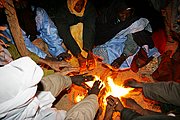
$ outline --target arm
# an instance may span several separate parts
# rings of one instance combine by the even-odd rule
[[[40,36],[48,45],[49,52],[55,57],[56,57],[61,53],[65,52],[65,50],[62,46],[62,44],[63,40],[59,37],[57,28],[56,27],[52,21],[49,17],[45,10],[41,8],[37,8],[37,15],[36,17],[37,29],[40,33]]]
[[[145,96],[149,98],[160,102],[172,104],[178,106],[180,106],[180,101],[179,103],[180,95],[180,84],[176,82],[158,82],[156,83],[145,83],[143,86],[143,92]]]
[[[149,83],[139,82],[133,79],[129,79],[124,82],[124,86],[126,86],[136,88],[142,88],[144,95],[149,98],[160,102],[171,104],[178,106],[180,106],[179,100],[180,98],[180,84],[176,82],[170,81],[172,82],[161,82]]]
[[[72,85],[70,84],[75,84],[79,86],[82,86],[83,83],[89,81],[91,81],[95,78],[91,75],[79,75],[68,77],[70,76],[63,76],[58,73],[54,73],[56,74],[49,75],[43,78],[41,81],[43,88],[43,90],[47,91],[51,91],[51,92],[56,98],[57,94],[58,96],[60,92],[66,88],[70,87]]]
[[[88,96],[84,99],[78,103],[71,109],[67,112],[66,120],[67,119],[71,119],[75,120],[76,119],[89,120],[93,120],[97,111],[99,106],[98,101],[98,97],[97,97],[99,93],[101,88],[103,87],[101,86],[100,85],[101,81],[95,81],[92,88],[88,91]]]
[[[53,74],[51,75],[47,75],[49,76],[43,77],[43,79],[41,81],[43,88],[44,89],[42,90],[49,91],[53,94],[52,95],[56,97],[57,96],[58,96],[60,92],[66,88],[70,87],[72,83],[71,78],[68,76],[62,76],[57,74]]]
[[[70,30],[70,26],[77,24],[79,21],[78,22],[76,16],[70,13],[67,7],[66,8],[58,10],[57,14],[55,18],[55,22],[58,29],[59,34],[62,38],[64,43],[68,50],[70,50],[73,55],[77,57],[81,52],[80,48],[72,36]]]
[[[112,105],[110,106],[114,107],[114,110],[120,112],[121,116],[120,114],[121,117],[121,120],[132,120],[142,115],[140,115],[140,114],[131,109],[127,108],[124,107],[122,103],[119,99],[120,98],[114,97],[110,95],[111,96],[108,96],[106,100],[107,100],[107,104]]]
[[[88,1],[86,5],[83,22],[83,49],[86,51],[91,51],[94,45],[95,35],[95,23],[96,17],[97,15],[96,10],[92,4]]]

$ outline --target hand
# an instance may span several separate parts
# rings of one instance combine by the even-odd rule
[[[92,52],[90,51],[88,52],[87,61],[87,66],[88,70],[93,70],[95,67],[95,59]]]
[[[111,120],[112,118],[113,113],[116,106],[116,103],[112,100],[110,100],[110,97],[108,97],[106,98],[107,104],[105,114],[104,120]]]
[[[124,81],[124,86],[127,87],[140,88],[144,87],[143,86],[143,83],[141,82],[139,82],[134,79],[129,79]]]
[[[108,104],[110,104],[110,105],[115,107],[113,108],[117,111],[122,111],[122,110],[124,107],[119,99],[120,98],[114,97],[111,95],[106,98]]]
[[[78,62],[80,67],[80,71],[85,71],[86,69],[86,58],[84,58],[80,53],[78,56]]]
[[[63,68],[60,72],[57,72],[62,75],[68,75],[69,73],[76,72],[78,73],[79,71],[79,67],[67,67]]]
[[[121,56],[114,60],[111,64],[111,66],[112,66],[117,69],[118,68],[120,67],[122,63],[126,60],[127,57],[123,54]]]
[[[88,92],[88,95],[93,94],[94,94],[98,95],[100,91],[103,86],[102,84],[100,87],[101,82],[102,81],[99,80],[95,81],[92,87]]]
[[[113,115],[114,109],[116,105],[117,104],[110,103],[112,102],[107,102],[106,110],[105,113],[104,120],[111,120]]]
[[[67,53],[68,52],[64,52],[60,54],[57,56],[57,57],[59,61],[66,60],[70,60],[71,58],[71,54]]]
[[[82,86],[84,82],[93,81],[94,77],[95,76],[89,75],[81,74],[83,75],[80,75],[70,76],[73,84],[75,84],[79,86]]]
[[[3,42],[5,41],[2,40],[0,40],[0,45],[5,47],[6,48],[10,45],[7,44]]]
[[[71,64],[65,61],[58,61],[46,60],[46,62],[44,62],[54,70],[59,72],[62,70],[59,68],[70,67],[71,67]]]

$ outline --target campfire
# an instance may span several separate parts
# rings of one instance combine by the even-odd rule
[[[115,84],[113,81],[114,80],[110,77],[107,77],[107,81],[103,81],[97,76],[96,75],[94,81],[86,82],[86,84],[90,87],[92,87],[95,80],[101,80],[102,83],[100,83],[104,85],[103,86],[102,90],[104,90],[105,94],[104,95],[104,92],[102,96],[102,92],[101,93],[101,97],[103,96],[103,102],[105,105],[106,103],[106,98],[110,95],[114,96],[115,97],[120,97],[118,98],[124,97],[131,91],[135,88],[127,88],[123,87],[123,85],[120,86]],[[85,95],[78,95],[75,100],[75,102],[78,102],[82,100],[83,98],[84,100]]]
[[[133,88],[126,88],[122,86],[124,85],[119,85],[115,84],[112,77],[109,76],[105,79],[107,80],[103,80],[99,79],[101,78],[95,75],[95,77],[94,81],[93,81],[87,82],[85,83],[90,87],[92,87],[94,82],[95,81],[97,80],[101,80],[102,84],[101,82],[102,85],[103,83],[103,88],[102,88],[100,93],[98,97],[99,97],[99,103],[101,108],[103,108],[103,112],[104,111],[107,104],[106,99],[109,95],[111,95],[115,97],[122,98],[120,97],[124,97],[131,91],[135,89]],[[75,97],[75,103],[80,102],[82,100],[83,100],[86,95],[86,93],[84,94],[80,94]]]

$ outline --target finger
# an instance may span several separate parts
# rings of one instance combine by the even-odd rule
[[[103,88],[103,84],[102,84],[99,89],[101,90]]]
[[[70,71],[68,72],[79,72],[79,68],[73,67],[71,68],[66,68]]]
[[[87,90],[92,89],[85,83],[81,83],[81,86],[85,89]]]
[[[107,99],[107,103],[111,105],[116,105],[114,100],[110,97]]]
[[[108,104],[111,106],[114,106],[114,101],[110,100],[108,100],[107,103]]]
[[[117,101],[117,98],[111,95],[110,97],[113,101]]]

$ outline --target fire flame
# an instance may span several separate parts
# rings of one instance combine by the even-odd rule
[[[108,86],[109,86],[106,93],[104,97],[103,103],[106,104],[106,99],[109,95],[113,95],[112,96],[120,98],[125,96],[131,91],[135,89],[133,88],[124,88],[121,84],[121,86],[115,84],[112,78],[110,77],[108,77],[107,80]]]
[[[102,83],[100,83],[104,85],[103,86],[102,90],[105,86],[106,88],[106,92],[104,96],[103,103],[106,104],[106,99],[109,95],[113,95],[112,96],[120,98],[125,96],[131,91],[135,89],[133,88],[124,88],[121,84],[121,86],[115,84],[112,78],[111,77],[107,77],[107,80],[105,84],[105,82],[101,80]],[[95,77],[94,81],[90,81],[85,83],[90,87],[92,87],[95,80],[100,80],[100,77],[96,76]],[[75,98],[76,100],[74,101],[79,102],[83,99],[84,99],[85,95],[79,95]]]

